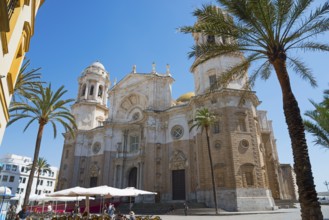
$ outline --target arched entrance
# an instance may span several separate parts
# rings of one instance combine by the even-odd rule
[[[186,195],[185,180],[186,179],[185,174],[185,169],[187,166],[187,161],[186,157],[182,151],[176,150],[172,153],[172,156],[170,160],[170,168],[172,172],[172,200],[184,200],[186,199]]]
[[[137,188],[137,168],[135,167],[131,169],[129,173],[128,182],[128,187],[133,187]]]

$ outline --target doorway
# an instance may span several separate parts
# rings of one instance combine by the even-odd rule
[[[137,188],[137,168],[135,167],[131,169],[129,173],[128,182],[128,187],[133,187]]]
[[[172,191],[173,195],[172,196],[173,200],[185,200],[186,193],[185,190],[185,170],[173,170],[172,173]]]

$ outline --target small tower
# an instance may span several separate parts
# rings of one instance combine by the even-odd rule
[[[194,68],[190,70],[194,76],[195,88],[195,94],[200,95],[205,93],[209,91],[211,85],[213,90],[215,88],[221,88],[221,85],[214,85],[217,81],[220,75],[231,67],[232,67],[241,62],[244,58],[242,53],[234,53],[236,54],[222,56],[218,56],[202,63],[198,65]],[[196,45],[205,44],[228,44],[234,41],[234,39],[223,37],[211,35],[207,35],[200,33],[194,33],[193,36]],[[244,82],[247,78],[247,72],[242,79],[238,79],[233,81],[228,84],[226,88],[235,89],[243,89]],[[197,61],[198,57],[194,60]]]
[[[110,83],[109,74],[104,67],[100,62],[96,61],[89,66],[83,71],[78,79],[79,85],[78,94],[76,103],[72,107],[72,112],[75,117],[78,129],[83,130],[89,130],[102,125],[108,116],[107,99],[107,93]]]

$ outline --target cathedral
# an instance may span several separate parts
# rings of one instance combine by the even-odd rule
[[[168,65],[165,73],[158,73],[154,63],[151,72],[143,73],[137,72],[136,67],[120,81],[111,84],[109,74],[101,62],[95,62],[83,70],[78,80],[79,87],[76,101],[72,107],[72,113],[75,117],[78,129],[74,138],[68,133],[64,134],[65,138],[58,180],[58,190],[76,186],[89,187],[105,185],[121,188],[132,186],[140,189],[158,192],[157,196],[134,202],[165,202],[186,201],[204,203],[210,207],[214,207],[210,165],[205,132],[200,129],[190,129],[197,110],[206,106],[216,117],[216,121],[211,127],[210,138],[214,172],[219,208],[230,211],[271,210],[275,208],[275,200],[296,199],[296,190],[294,173],[290,165],[284,165],[279,162],[271,121],[267,119],[266,111],[256,109],[260,102],[254,92],[242,88],[248,76],[246,72],[244,78],[233,81],[225,87],[216,84],[218,77],[228,68],[244,59],[243,54],[233,54],[229,56],[219,56],[196,66],[192,71],[194,78],[194,92],[187,93],[174,100],[172,96],[172,85],[174,81]],[[211,40],[226,43],[220,38],[213,39],[209,36],[194,34],[195,44]],[[210,92],[209,87],[216,87]]]

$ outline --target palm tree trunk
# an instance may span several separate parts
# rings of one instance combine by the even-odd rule
[[[36,193],[38,188],[39,183],[39,179],[40,173],[38,170],[37,180],[36,187]]]
[[[26,189],[25,197],[24,199],[23,206],[27,206],[29,202],[29,198],[31,191],[34,175],[35,169],[39,156],[40,149],[42,137],[43,132],[44,128],[44,124],[39,123],[39,127],[36,141],[34,155],[32,166],[31,168],[29,177]]]
[[[283,105],[284,113],[291,141],[294,161],[294,172],[295,170],[299,196],[299,201],[301,206],[302,220],[323,220],[320,204],[318,201],[313,178],[306,140],[302,117],[301,116],[299,107],[291,88],[290,82],[285,60],[281,58],[277,58],[273,63],[282,91],[283,99]]]
[[[208,132],[208,128],[206,127],[205,126],[207,140],[207,144],[209,157],[211,172],[212,184],[213,192],[215,207],[216,214],[220,214],[218,212],[217,197],[215,181],[214,176],[214,172],[212,159],[210,146],[209,136]]]

